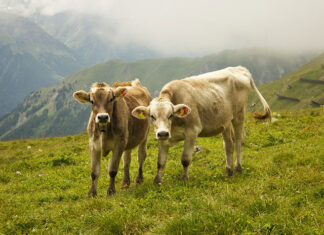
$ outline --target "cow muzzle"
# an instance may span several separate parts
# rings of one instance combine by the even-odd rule
[[[161,131],[158,131],[156,134],[156,138],[159,140],[166,140],[171,137],[170,132],[165,130]]]
[[[96,124],[98,124],[99,128],[99,129],[101,132],[105,132],[106,131],[106,127],[109,122],[110,122],[110,118],[108,113],[98,113],[95,119]]]

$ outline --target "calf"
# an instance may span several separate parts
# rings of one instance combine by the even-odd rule
[[[146,143],[150,125],[149,120],[138,120],[131,115],[131,111],[136,107],[140,105],[148,106],[152,99],[147,89],[141,85],[138,79],[131,82],[121,83],[116,83],[111,87],[105,83],[94,83],[89,92],[82,91],[78,91],[73,94],[74,98],[82,103],[88,102],[92,104],[92,111],[89,119],[88,126],[89,143],[91,159],[91,165],[92,169],[91,174],[92,181],[89,193],[89,197],[97,195],[97,183],[100,172],[100,167],[101,153],[104,157],[112,150],[112,158],[109,164],[108,170],[110,177],[110,182],[107,193],[110,195],[115,193],[115,177],[117,173],[121,157],[123,154],[124,171],[124,175],[122,184],[122,188],[127,188],[130,183],[129,169],[131,160],[131,150],[138,145],[138,159],[139,167],[136,182],[143,183],[143,164],[146,157]]]
[[[233,174],[233,161],[234,143],[236,150],[236,160],[235,169],[238,173],[242,171],[241,162],[241,157],[242,145],[244,137],[244,120],[248,98],[249,90],[253,88],[264,107],[265,115],[257,114],[254,116],[260,119],[271,118],[271,112],[267,103],[255,85],[250,72],[245,68],[240,66],[238,67],[231,67],[221,70],[170,82],[163,87],[158,98],[155,98],[148,107],[140,106],[136,108],[132,111],[132,115],[140,119],[144,119],[150,116],[154,127],[155,133],[159,148],[157,168],[157,174],[154,180],[155,183],[161,183],[162,173],[165,166],[169,147],[184,139],[184,149],[182,153],[181,160],[183,167],[183,172],[182,179],[186,180],[189,179],[188,172],[188,166],[190,165],[195,144],[197,137],[209,137],[222,133],[226,155],[226,164],[225,173],[230,176]]]

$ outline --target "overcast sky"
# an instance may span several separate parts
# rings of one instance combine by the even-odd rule
[[[37,10],[46,15],[53,15],[63,11],[71,10],[83,13],[101,15],[106,22],[115,26],[115,39],[122,43],[135,42],[151,47],[165,55],[191,54],[195,55],[208,54],[226,49],[258,47],[264,47],[280,49],[291,49],[300,51],[309,49],[314,50],[324,51],[324,0],[213,0],[107,0],[0,0],[0,6],[9,5],[13,9],[18,8],[13,2],[25,2],[25,6],[19,9],[26,14]]]

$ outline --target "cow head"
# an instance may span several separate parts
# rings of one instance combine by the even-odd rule
[[[169,100],[165,100],[157,98],[152,101],[148,107],[140,106],[136,107],[132,112],[133,116],[139,119],[145,119],[151,117],[152,123],[154,127],[156,138],[159,140],[166,140],[171,137],[171,129],[172,121],[174,117],[183,118],[190,114],[191,110],[187,105],[183,104],[173,105]]]
[[[121,98],[122,98],[126,95],[127,91],[127,87],[120,87],[114,88],[110,87],[105,83],[94,83],[91,88],[89,92],[81,91],[83,90],[74,92],[73,97],[77,100],[82,103],[92,103],[92,113],[95,120],[96,125],[98,125],[100,131],[105,132],[108,124],[112,116],[114,102]]]

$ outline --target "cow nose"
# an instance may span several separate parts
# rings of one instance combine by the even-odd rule
[[[169,136],[169,132],[165,131],[161,131],[157,133],[158,138],[168,138]]]
[[[108,120],[108,115],[99,115],[98,118],[100,122],[107,122]]]
[[[106,113],[100,113],[102,114],[98,114],[97,117],[97,121],[100,123],[107,123],[109,120],[109,115]]]

